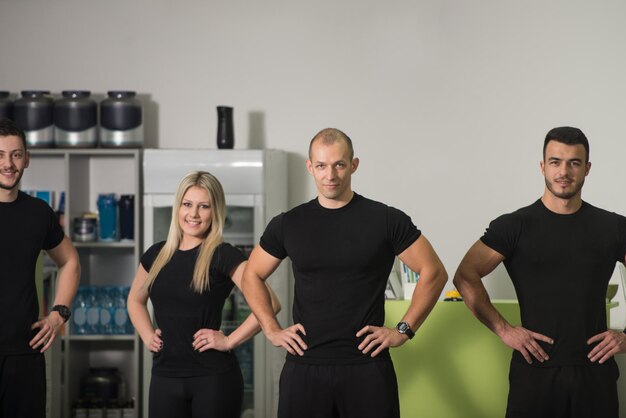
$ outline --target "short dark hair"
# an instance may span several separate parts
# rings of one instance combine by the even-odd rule
[[[543,147],[543,156],[545,160],[545,153],[547,145],[550,141],[556,141],[568,145],[576,145],[581,144],[585,148],[586,154],[586,162],[589,162],[589,143],[586,136],[579,128],[565,126],[563,127],[557,127],[550,130],[546,136]]]
[[[309,151],[309,159],[311,159],[311,153],[313,144],[318,140],[322,141],[324,144],[329,145],[333,144],[336,142],[341,141],[345,142],[348,148],[349,156],[351,162],[354,156],[354,153],[352,141],[345,133],[338,129],[334,128],[325,128],[319,132],[314,136],[310,142]]]
[[[24,131],[16,125],[14,121],[8,118],[0,119],[0,137],[16,136],[20,137],[26,150],[27,145]]]

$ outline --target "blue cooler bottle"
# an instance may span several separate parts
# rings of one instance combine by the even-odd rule
[[[97,204],[99,215],[99,239],[102,241],[115,241],[117,238],[117,202],[113,193],[107,194],[99,194]]]

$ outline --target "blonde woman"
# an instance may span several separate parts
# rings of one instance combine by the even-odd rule
[[[128,297],[128,309],[131,320],[146,347],[154,353],[149,398],[149,416],[153,418],[168,417],[205,417],[234,418],[240,416],[243,391],[243,381],[238,362],[232,350],[256,334],[261,329],[252,314],[235,330],[227,336],[220,330],[222,308],[234,285],[240,287],[246,260],[242,253],[222,239],[225,216],[225,198],[221,184],[212,174],[198,171],[190,173],[181,180],[175,198],[167,241],[154,244],[142,257]],[[152,301],[157,330],[153,325],[147,309],[148,298]],[[277,299],[272,295],[275,310],[279,309]]]

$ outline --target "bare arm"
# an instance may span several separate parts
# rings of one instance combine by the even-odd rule
[[[282,261],[274,257],[257,245],[252,252],[243,274],[241,288],[248,304],[259,322],[264,333],[274,346],[283,346],[289,353],[303,355],[306,345],[297,332],[306,333],[303,326],[299,324],[283,329],[278,322],[272,307],[270,292],[264,281],[272,274]]]
[[[71,307],[73,299],[76,293],[80,279],[80,264],[78,255],[70,239],[66,235],[58,246],[47,251],[48,254],[58,267],[57,284],[54,305],[63,305]],[[52,311],[47,317],[33,324],[32,329],[39,328],[38,332],[33,339],[29,343],[32,348],[42,347],[40,351],[43,352],[48,349],[58,333],[64,321],[57,311]]]
[[[456,287],[463,297],[465,303],[474,315],[493,332],[500,337],[505,344],[521,353],[529,364],[532,363],[531,355],[541,362],[548,360],[548,356],[536,340],[543,341],[552,344],[552,338],[527,330],[522,327],[514,327],[509,324],[494,307],[482,282],[482,278],[491,272],[504,260],[503,256],[483,243],[479,239],[469,250],[461,262],[455,274],[453,281]]]
[[[216,349],[222,351],[229,351],[239,346],[259,332],[261,328],[254,314],[250,314],[236,329],[227,336],[220,331],[213,330],[204,328],[197,331],[194,335],[194,340],[193,345],[195,349],[201,352],[211,349]],[[237,287],[241,289],[242,278],[247,262],[241,262],[231,274],[231,278]],[[269,286],[265,284],[270,295],[273,313],[277,314],[281,308],[280,304],[276,296]]]
[[[130,289],[127,302],[127,308],[130,319],[133,325],[137,331],[145,346],[152,352],[158,352],[162,347],[163,342],[161,338],[161,333],[159,329],[155,330],[147,308],[147,303],[149,296],[148,290],[145,285],[149,273],[144,269],[142,265],[139,265],[137,272]]]
[[[422,235],[415,242],[398,256],[407,266],[420,275],[419,279],[412,297],[410,305],[402,320],[408,323],[412,330],[417,330],[425,320],[437,301],[448,278],[445,268],[427,238]],[[372,353],[372,357],[377,356],[385,347],[396,347],[407,341],[408,337],[399,333],[394,329],[383,327],[366,326],[357,333],[357,338],[369,332],[369,334],[358,347],[365,354],[376,347]]]

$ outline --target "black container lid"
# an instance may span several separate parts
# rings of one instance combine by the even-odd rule
[[[91,92],[88,90],[66,90],[62,91],[62,96],[66,98],[87,98],[90,96]]]
[[[45,96],[50,94],[50,91],[46,90],[22,90],[21,93],[23,97],[31,97],[33,98]]]
[[[5,98],[9,97],[10,93],[9,91],[0,91],[0,98]]]
[[[135,91],[123,90],[112,90],[107,92],[108,96],[114,98],[130,98],[135,97],[136,93]]]

